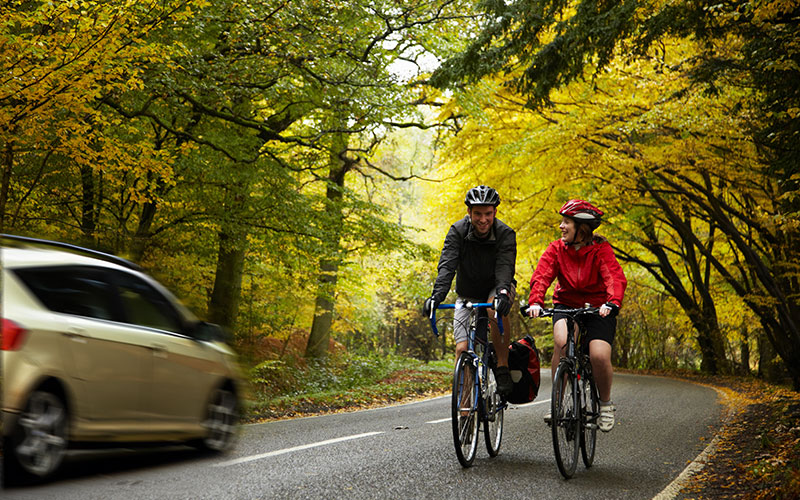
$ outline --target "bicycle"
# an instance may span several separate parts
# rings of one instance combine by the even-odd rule
[[[559,471],[565,479],[571,478],[576,469],[579,448],[586,469],[592,466],[595,455],[599,413],[599,396],[592,372],[587,346],[583,345],[586,332],[581,316],[598,314],[599,308],[587,306],[583,308],[571,309],[541,309],[539,317],[552,317],[554,312],[568,316],[567,342],[564,347],[565,353],[561,357],[553,378],[551,402],[551,428],[555,458]],[[574,323],[578,325],[577,340],[574,332]],[[527,306],[523,306],[523,315],[527,314]],[[575,346],[582,346],[579,351]]]
[[[485,320],[488,330],[488,317],[485,310],[494,306],[490,303],[475,303],[467,302],[462,306],[471,310],[468,326],[468,349],[459,357],[454,370],[451,403],[451,414],[453,435],[456,454],[462,467],[470,467],[476,455],[480,426],[482,422],[487,451],[490,457],[495,457],[499,452],[502,440],[504,411],[508,404],[497,391],[497,386],[492,367],[496,366],[496,356],[491,342],[479,331],[480,321]],[[438,338],[439,333],[436,324],[435,308],[431,313],[430,319],[433,332]],[[440,304],[436,309],[455,309],[457,304]],[[503,334],[502,321],[498,321],[499,331]]]

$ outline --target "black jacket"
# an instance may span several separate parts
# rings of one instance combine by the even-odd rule
[[[459,296],[483,300],[489,298],[490,294],[509,287],[514,281],[516,252],[516,235],[514,230],[496,218],[488,236],[482,240],[476,237],[468,215],[451,226],[445,240],[438,266],[438,275],[434,285],[433,298],[440,303],[444,300],[450,289],[454,275],[457,275],[456,284],[456,291]]]

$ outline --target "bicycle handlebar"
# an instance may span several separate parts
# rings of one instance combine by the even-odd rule
[[[538,317],[552,317],[556,312],[572,316],[583,314],[598,314],[600,309],[599,307],[594,307],[588,306],[588,307],[568,309],[545,308],[541,308],[540,313]],[[528,311],[531,306],[525,305],[524,304],[520,306],[520,311],[523,316],[528,316]]]
[[[436,326],[436,316],[435,309],[456,309],[456,304],[452,304],[440,304],[435,308],[431,310],[430,321],[432,330],[435,336],[439,337],[439,332]],[[478,303],[466,302],[460,306],[469,309],[493,308],[493,303]],[[502,336],[503,332],[503,322],[498,320],[499,331]],[[495,318],[497,318],[497,314],[495,311]]]

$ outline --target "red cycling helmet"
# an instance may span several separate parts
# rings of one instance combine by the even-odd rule
[[[588,202],[580,199],[573,199],[564,204],[559,211],[560,215],[574,219],[576,222],[580,222],[588,224],[592,230],[596,229],[601,224],[601,218],[604,214],[603,212]]]

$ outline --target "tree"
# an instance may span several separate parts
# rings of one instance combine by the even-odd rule
[[[737,147],[726,158],[746,166],[747,180],[724,168],[713,170],[684,158],[685,163],[644,162],[659,184],[691,205],[692,215],[712,223],[742,260],[733,273],[698,241],[694,250],[703,255],[759,316],[772,342],[791,372],[795,386],[800,387],[800,307],[796,274],[798,227],[798,169],[800,96],[794,83],[800,75],[797,14],[800,7],[796,3],[743,1],[711,6],[689,2],[647,4],[620,1],[600,3],[585,0],[574,4],[533,1],[481,3],[485,15],[482,35],[460,55],[447,62],[431,80],[438,85],[456,84],[502,71],[509,75],[508,84],[525,95],[527,105],[536,109],[552,103],[551,92],[590,73],[594,83],[616,57],[657,62],[670,37],[694,36],[699,42],[697,57],[683,59],[681,68],[713,95],[723,89],[736,98],[729,109],[733,115],[746,118],[744,130],[750,134],[750,143],[758,148],[758,154],[736,158]],[[621,141],[617,144],[622,154],[640,153]]]
[[[195,2],[176,0],[154,5],[144,2],[109,3],[101,2],[6,2],[0,9],[0,47],[5,55],[0,63],[0,145],[2,152],[2,184],[0,188],[0,230],[19,224],[26,211],[22,204],[42,201],[33,191],[49,177],[78,176],[81,181],[69,183],[70,196],[79,202],[66,215],[89,241],[95,238],[99,216],[101,193],[119,189],[120,179],[166,175],[165,168],[173,159],[163,156],[146,141],[139,141],[132,135],[123,140],[108,130],[122,127],[122,122],[103,113],[96,104],[100,96],[142,86],[142,79],[138,64],[144,60],[154,61],[169,58],[170,47],[143,43],[142,39],[164,25],[184,19]],[[45,218],[47,214],[38,214],[38,220]],[[14,215],[8,218],[12,206]]]
[[[432,4],[364,2],[288,2],[262,3],[220,2],[201,10],[191,21],[184,24],[178,39],[186,49],[166,65],[153,65],[145,97],[130,101],[108,100],[107,104],[126,116],[148,118],[176,140],[190,141],[207,154],[211,148],[221,161],[212,171],[224,171],[224,164],[232,164],[240,174],[283,169],[293,178],[292,186],[313,210],[296,210],[297,204],[288,205],[276,218],[290,220],[293,234],[315,240],[310,265],[320,265],[315,312],[307,351],[310,356],[324,356],[332,320],[337,274],[351,239],[370,237],[387,247],[401,240],[400,232],[381,222],[379,217],[357,214],[350,209],[357,206],[376,213],[375,205],[362,203],[355,191],[347,189],[347,177],[376,173],[400,179],[410,177],[383,171],[369,159],[388,128],[415,125],[414,102],[420,97],[393,74],[389,66],[399,59],[413,57],[413,48],[436,45],[429,38],[433,25],[462,17],[455,13],[456,1],[443,1]],[[255,222],[248,212],[260,213],[253,191],[260,181],[251,179],[245,182],[227,182],[226,187],[241,186],[234,199],[240,200],[239,206],[226,208],[229,222],[232,209],[241,213],[232,228],[268,227],[272,233],[279,223]],[[229,251],[219,257],[241,259],[246,241],[254,232],[245,230],[232,237],[220,235]],[[216,282],[234,285],[222,294],[212,290],[210,307],[237,289],[235,284],[241,281],[242,267],[233,263],[217,268],[239,274]],[[381,231],[362,231],[364,219],[374,223]],[[219,317],[233,318],[235,311],[229,311]],[[202,213],[213,213],[212,206]]]

